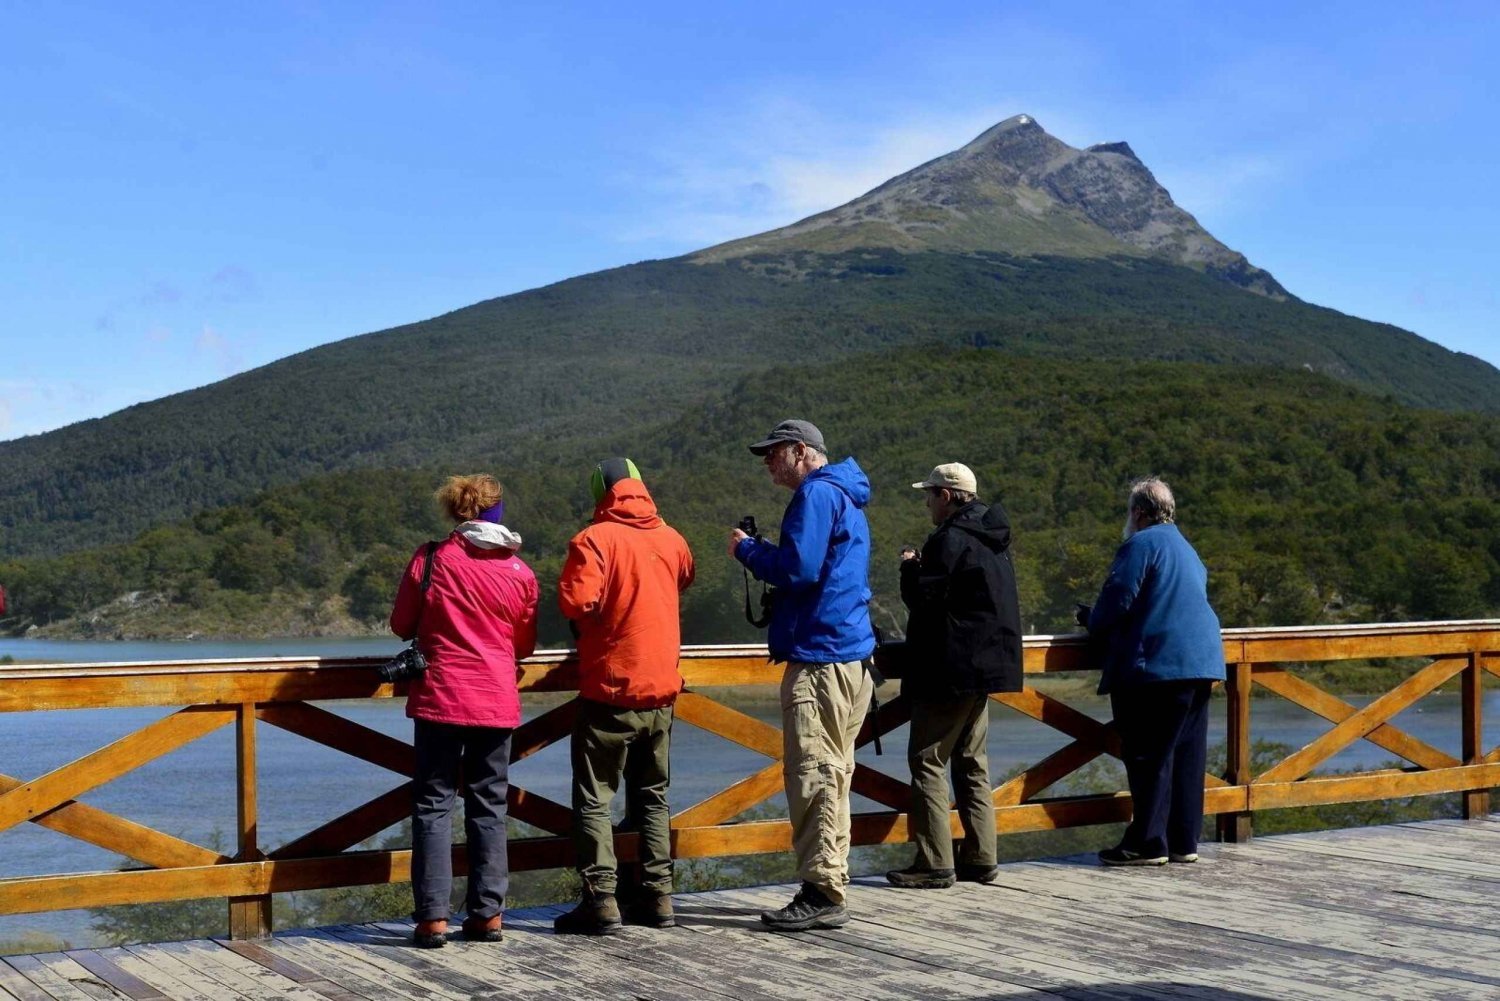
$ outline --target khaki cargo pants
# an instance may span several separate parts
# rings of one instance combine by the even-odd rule
[[[860,661],[828,664],[788,663],[781,684],[780,699],[783,721],[785,787],[799,876],[835,903],[844,903],[850,844],[850,794],[855,742],[873,695],[874,682]]]

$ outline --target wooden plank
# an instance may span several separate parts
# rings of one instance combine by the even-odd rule
[[[282,958],[265,946],[258,943],[220,939],[214,939],[220,946],[243,957],[332,1001],[368,1001],[362,997],[319,975],[299,964]]]
[[[169,997],[156,988],[123,969],[113,961],[92,950],[76,950],[65,952],[66,956],[117,992],[136,1001],[152,1001]]]
[[[194,941],[130,947],[130,951],[166,968],[182,979],[200,987],[216,999],[237,994],[254,1001],[322,1001],[320,995],[253,962],[231,952],[210,941]]]
[[[740,814],[783,790],[784,782],[782,763],[778,760],[699,802],[682,810],[672,817],[672,827],[686,828],[714,826]]]
[[[1306,775],[1319,764],[1353,741],[1366,736],[1373,730],[1457,674],[1466,665],[1463,660],[1435,661],[1352,715],[1312,742],[1264,772],[1256,781],[1270,783],[1289,782]]]
[[[779,761],[783,753],[783,735],[781,730],[762,721],[693,692],[685,691],[678,696],[675,708],[675,718],[693,725],[715,735]]]
[[[92,979],[88,973],[60,953],[44,953],[31,956],[11,956],[6,960],[32,982],[58,1001],[76,1001],[95,998],[116,998],[115,994],[105,985]]]
[[[1258,666],[1254,675],[1255,681],[1271,691],[1331,722],[1342,723],[1358,711],[1355,707],[1286,670]],[[1460,760],[1424,742],[1412,737],[1386,722],[1370,731],[1364,738],[1423,768],[1442,768],[1462,764]]]
[[[570,808],[539,794],[513,784],[508,787],[507,811],[509,816],[521,822],[558,835],[567,835],[572,831],[573,816]]]
[[[1482,719],[1484,695],[1483,686],[1483,655],[1476,651],[1470,655],[1469,662],[1462,674],[1461,705],[1461,754],[1465,762],[1471,764],[1483,763],[1484,754]],[[1490,811],[1490,792],[1486,790],[1465,791],[1461,799],[1461,815],[1465,818],[1487,816]]]
[[[234,711],[193,706],[182,710],[132,733],[98,750],[0,794],[0,832],[65,804],[82,794],[227,724],[234,719]]]
[[[579,699],[574,698],[545,712],[540,716],[525,722],[513,731],[511,745],[511,764],[519,761],[570,735],[580,709]]]
[[[299,703],[260,705],[256,711],[259,719],[279,728],[409,778],[414,775],[414,752],[410,744],[360,724],[320,707]]]
[[[241,993],[227,989],[175,960],[162,957],[160,953],[154,955],[155,962],[148,962],[129,948],[121,946],[98,950],[100,955],[173,1001],[239,1001],[244,997]]]
[[[1101,740],[1074,740],[995,788],[991,798],[994,804],[1001,807],[1018,805],[1030,799],[1103,754],[1104,748]]]
[[[229,858],[201,846],[136,823],[83,803],[70,800],[32,819],[32,823],[156,867],[165,868],[182,865],[209,865]],[[0,794],[23,785],[21,780],[0,774]]]
[[[426,977],[409,973],[404,977],[395,975],[367,961],[369,950],[353,951],[344,955],[330,956],[325,943],[319,943],[307,934],[299,932],[278,937],[271,948],[282,959],[299,964],[315,974],[363,997],[374,999],[397,998],[443,998],[449,1001],[463,1001],[469,995],[445,988],[448,955],[424,961],[430,973]],[[484,997],[483,985],[472,984],[470,994]]]
[[[1500,763],[1410,772],[1396,771],[1344,776],[1313,777],[1293,782],[1268,782],[1259,780],[1250,787],[1250,806],[1253,810],[1333,803],[1351,802],[1487,788],[1500,785]]]
[[[412,783],[408,782],[386,792],[274,850],[269,857],[276,860],[332,854],[344,851],[394,825],[411,815]]]
[[[991,699],[1008,706],[1077,740],[1092,740],[1100,742],[1106,752],[1116,757],[1121,756],[1118,732],[1110,724],[1100,722],[1054,697],[1029,688],[1018,693],[999,693],[991,695]]]
[[[51,996],[14,967],[8,964],[5,957],[0,957],[0,989],[4,989],[12,996],[20,1001],[53,1001]]]
[[[860,762],[856,764],[851,777],[851,792],[888,807],[897,812],[905,812],[911,803],[910,785]]]

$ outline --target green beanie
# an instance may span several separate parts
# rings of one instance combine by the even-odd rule
[[[620,457],[607,459],[599,463],[592,471],[590,482],[591,493],[595,504],[599,503],[610,488],[623,479],[641,479],[638,469],[630,459]]]

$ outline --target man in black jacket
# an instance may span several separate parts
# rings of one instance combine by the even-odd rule
[[[946,888],[961,880],[988,883],[996,877],[996,829],[987,762],[988,694],[1022,689],[1021,628],[1008,518],[1001,504],[980,504],[973,472],[960,462],[938,465],[916,488],[924,491],[934,530],[918,555],[909,548],[902,553],[901,594],[910,612],[901,692],[912,704],[908,761],[912,777],[911,834],[917,850],[911,867],[886,874],[892,885],[908,888]],[[946,771],[950,768],[964,837],[955,867]]]

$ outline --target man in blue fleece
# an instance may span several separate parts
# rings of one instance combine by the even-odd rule
[[[845,888],[849,881],[850,793],[855,741],[873,694],[873,681],[863,662],[874,652],[875,638],[868,614],[870,535],[863,509],[870,498],[870,482],[852,457],[830,466],[822,433],[808,421],[787,420],[749,448],[764,461],[773,482],[794,492],[782,519],[778,545],[751,537],[737,529],[731,535],[728,551],[758,579],[776,588],[768,639],[772,660],[786,663],[780,691],[784,739],[784,778],[794,845],[802,887],[788,906],[761,914],[762,921],[776,931],[839,927],[848,921]]]
[[[1225,680],[1225,665],[1219,621],[1209,604],[1206,589],[1208,571],[1175,524],[1175,501],[1168,485],[1155,477],[1131,484],[1124,535],[1098,599],[1084,622],[1105,651],[1099,693],[1109,693],[1133,802],[1133,819],[1118,846],[1099,852],[1099,860],[1106,866],[1147,865],[1197,861],[1197,841],[1202,823],[1209,695],[1213,682]]]

